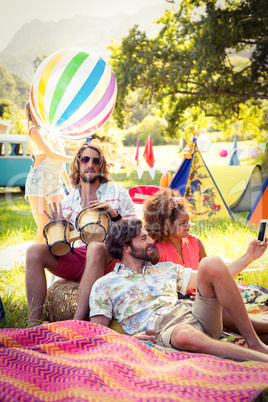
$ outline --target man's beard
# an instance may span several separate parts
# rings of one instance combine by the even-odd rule
[[[141,250],[137,248],[131,244],[130,243],[131,250],[130,255],[135,258],[138,259],[145,261],[152,261],[153,259],[153,252],[150,256],[147,251],[148,248],[151,248],[151,246],[146,247],[146,249],[145,250]]]
[[[92,176],[93,175],[86,176],[84,175],[80,175],[80,179],[85,183],[93,184],[94,183],[99,179],[100,175],[101,174],[95,174]]]

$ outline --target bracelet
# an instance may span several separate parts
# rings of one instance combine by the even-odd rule
[[[110,219],[114,222],[115,222],[123,218],[122,217],[119,213],[116,214],[118,215],[113,218]]]

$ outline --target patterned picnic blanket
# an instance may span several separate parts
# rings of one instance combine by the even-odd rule
[[[85,321],[64,321],[46,324],[28,329],[0,329],[0,401],[51,401],[56,402],[73,401],[77,402],[88,401],[142,401],[146,402],[189,401],[254,401],[259,397],[264,401],[268,394],[268,363],[252,362],[240,362],[212,356],[153,348],[145,343],[125,335],[121,335],[109,328]],[[268,290],[254,285],[247,286],[240,283],[240,288],[247,310],[254,314],[261,314],[263,318],[268,320]],[[243,345],[243,339],[235,334],[226,333],[225,340]]]
[[[111,329],[93,323],[82,321],[63,321],[39,326],[28,329],[1,329],[0,334],[0,401],[7,401],[111,401],[215,401],[254,401],[268,385],[268,363],[252,362],[240,362],[207,355],[166,350],[160,351],[136,339],[116,333]]]

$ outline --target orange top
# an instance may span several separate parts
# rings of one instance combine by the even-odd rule
[[[197,239],[197,236],[189,234],[187,238],[183,238],[181,241],[183,261],[181,259],[174,246],[168,240],[167,243],[156,242],[155,245],[158,249],[159,253],[159,262],[171,262],[196,270],[198,269],[199,261],[199,247]],[[188,290],[189,293],[193,290]]]
[[[174,246],[168,241],[165,243],[157,242],[155,244],[159,251],[159,262],[171,262],[176,263],[194,270],[198,270],[199,260],[199,247],[197,239],[197,236],[189,234],[187,238],[183,238],[181,241],[183,261],[181,259]]]

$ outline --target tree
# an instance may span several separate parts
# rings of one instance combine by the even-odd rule
[[[15,103],[18,107],[23,108],[25,107],[25,104],[28,99],[29,95],[29,84],[22,80],[21,78],[14,74],[10,74],[5,66],[0,64],[0,99],[10,100],[10,101]]]
[[[263,103],[268,101],[268,10],[266,0],[225,0],[225,6],[220,6],[221,2],[214,0],[182,0],[178,10],[166,11],[164,16],[157,21],[164,25],[155,38],[150,39],[135,26],[129,31],[129,35],[122,39],[122,43],[112,43],[110,47],[112,52],[111,63],[118,85],[118,98],[115,115],[120,125],[124,124],[126,101],[129,92],[139,88],[143,90],[142,100],[156,101],[161,115],[167,119],[168,123],[167,131],[170,137],[176,137],[180,126],[194,113],[196,119],[201,118],[204,125],[211,121],[215,121],[217,126],[229,129],[236,120],[242,121],[241,130],[246,130],[254,126],[256,131],[262,124],[262,128],[266,126],[263,110]]]

